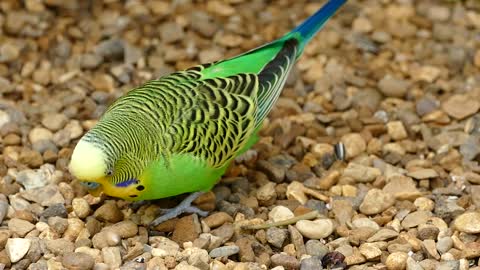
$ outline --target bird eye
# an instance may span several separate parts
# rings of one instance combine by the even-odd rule
[[[109,169],[111,170],[108,170],[106,174],[108,175],[106,176],[110,176],[113,175],[113,170]]]
[[[81,185],[82,185],[89,189],[95,189],[101,185],[95,182],[82,181],[81,183],[80,181]]]

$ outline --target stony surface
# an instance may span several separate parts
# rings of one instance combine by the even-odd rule
[[[174,206],[180,198],[170,198],[139,206],[115,198],[91,196],[68,171],[69,158],[79,138],[96,123],[109,104],[124,93],[148,80],[201,63],[228,58],[277,38],[316,10],[324,1],[289,0],[281,1],[153,1],[8,0],[0,2],[0,269],[216,269],[345,269],[479,269],[480,247],[480,73],[480,5],[478,1],[350,1],[305,48],[304,53],[292,70],[282,94],[260,131],[260,139],[250,150],[235,160],[212,192],[196,201],[197,205],[210,211],[208,217],[186,214],[152,228],[148,227],[159,209]],[[335,160],[334,145],[340,141],[345,145],[345,161]]]

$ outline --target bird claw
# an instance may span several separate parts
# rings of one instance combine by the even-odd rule
[[[191,194],[183,200],[180,204],[173,208],[169,209],[161,209],[160,212],[165,214],[158,217],[150,223],[150,227],[154,227],[168,220],[175,218],[184,213],[188,213],[192,214],[195,213],[203,217],[204,216],[208,215],[208,211],[204,211],[196,207],[191,205],[193,201],[203,194],[205,192],[196,192]]]

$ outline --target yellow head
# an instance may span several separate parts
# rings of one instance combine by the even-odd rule
[[[125,174],[121,172],[125,170],[124,166],[116,166],[116,161],[108,158],[106,153],[96,144],[85,139],[81,139],[76,146],[73,152],[69,166],[70,172],[88,188],[90,193],[95,196],[99,196],[103,192],[110,196],[121,198],[127,200],[137,200],[141,199],[141,194],[144,188],[140,180],[140,176],[136,177],[126,177],[126,179],[121,179]]]

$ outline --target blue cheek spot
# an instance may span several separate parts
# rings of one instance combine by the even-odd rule
[[[87,188],[92,190],[97,188],[101,185],[99,183],[91,182],[90,182],[83,181],[79,183]]]
[[[129,179],[125,181],[117,183],[117,184],[114,185],[117,187],[127,187],[134,184],[138,184],[140,182],[137,179],[133,178],[131,179]]]

